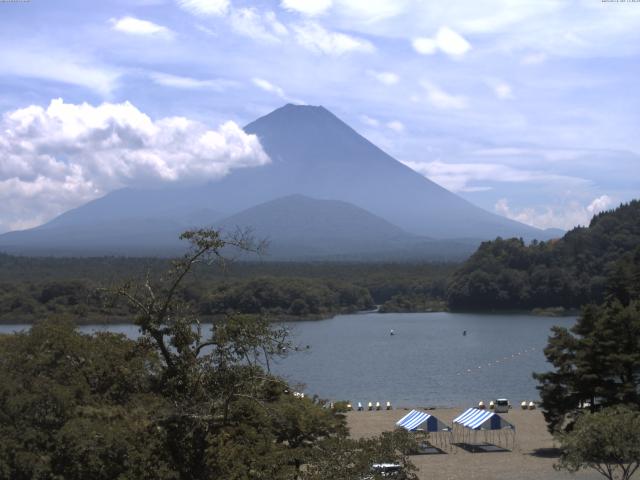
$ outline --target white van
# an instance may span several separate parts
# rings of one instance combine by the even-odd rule
[[[508,399],[504,398],[500,398],[495,401],[495,405],[494,410],[497,413],[506,413],[510,410],[510,405]]]

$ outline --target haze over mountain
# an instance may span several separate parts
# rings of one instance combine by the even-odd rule
[[[345,258],[367,260],[379,259],[394,260],[413,258],[447,260],[460,260],[471,254],[476,246],[475,242],[457,242],[433,240],[408,233],[387,221],[347,202],[332,200],[319,200],[300,195],[290,195],[252,207],[215,223],[224,231],[251,228],[256,238],[265,239],[269,241],[268,256],[275,259],[315,259],[320,260]]]
[[[482,210],[405,166],[375,146],[323,107],[287,105],[245,126],[245,130],[258,136],[271,161],[269,165],[238,170],[220,180],[197,186],[169,186],[141,189],[128,188],[112,192],[104,197],[72,210],[37,228],[0,235],[0,250],[22,253],[97,254],[101,253],[156,254],[181,247],[176,239],[177,232],[193,226],[238,223],[250,224],[272,237],[272,248],[284,252],[302,252],[306,254],[339,255],[356,252],[404,250],[428,237],[432,239],[472,239],[476,242],[501,236],[545,239],[555,235]],[[324,204],[290,195],[300,195],[337,202]],[[290,197],[265,205],[259,205],[283,197]],[[305,226],[295,222],[304,218]]]

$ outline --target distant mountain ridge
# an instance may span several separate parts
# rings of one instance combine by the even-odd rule
[[[444,242],[410,234],[389,222],[347,202],[332,200],[319,200],[301,195],[290,195],[255,206],[219,221],[214,225],[224,231],[250,228],[256,238],[269,240],[268,257],[276,259],[321,260],[347,258],[365,260],[398,260],[412,258],[446,260],[460,260],[467,257],[477,246],[475,242]]]
[[[418,237],[411,235],[387,221],[351,204],[336,200],[318,200],[298,194],[279,198],[247,209],[220,221],[215,225],[225,230],[231,230],[236,227],[243,228],[251,228],[257,238],[271,239],[273,244],[269,253],[281,255],[287,251],[291,256],[295,252],[311,255],[340,254],[389,250],[416,241]]]
[[[266,203],[296,195],[318,200],[343,202],[332,206],[333,223],[326,219],[323,231],[332,234],[334,238],[323,236],[321,241],[301,232],[297,235],[280,220],[278,232],[290,231],[289,237],[280,239],[287,248],[272,244],[272,248],[292,252],[320,252],[324,255],[342,255],[353,250],[345,244],[348,236],[352,245],[359,245],[365,252],[373,252],[373,236],[365,229],[378,224],[380,253],[390,253],[394,249],[424,257],[415,245],[428,245],[435,249],[439,238],[441,247],[467,245],[498,236],[544,239],[554,235],[480,209],[398,162],[356,132],[323,107],[287,105],[245,126],[245,130],[258,136],[272,163],[265,166],[236,170],[225,178],[200,185],[174,185],[155,188],[124,188],[64,213],[46,224],[33,229],[0,235],[0,250],[12,253],[69,255],[130,254],[168,255],[183,247],[177,240],[177,233],[189,227],[224,224],[223,220]],[[279,219],[275,209],[292,207],[291,201],[272,204],[268,209],[272,221]],[[269,230],[259,216],[244,212],[245,220],[251,218],[265,230]],[[355,212],[354,207],[360,209],[351,227],[342,220]],[[361,225],[360,239],[356,240],[358,228],[349,228],[349,235],[341,235],[340,230]],[[397,231],[400,241],[391,241],[388,233]],[[313,210],[318,204],[311,202],[304,205]],[[466,239],[456,243],[446,242],[447,239]],[[320,244],[339,248],[319,248]],[[381,220],[388,224],[381,229]],[[366,216],[369,221],[359,224]]]

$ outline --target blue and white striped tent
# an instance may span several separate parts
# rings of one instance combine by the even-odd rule
[[[447,425],[428,413],[416,410],[411,410],[411,411],[397,422],[396,421],[396,426],[403,428],[409,431],[416,431],[418,430],[428,432],[433,432],[448,431],[451,429]]]
[[[474,430],[497,430],[505,428],[514,429],[514,426],[495,413],[490,411],[474,408],[469,408],[464,412],[453,420],[453,423]]]
[[[429,437],[429,443],[432,445],[437,445],[440,450],[451,448],[451,428],[434,416],[422,411],[412,410],[397,422],[395,426],[414,432],[427,433],[431,434]]]
[[[453,420],[453,433],[455,442],[469,444],[477,446],[490,445],[498,445],[504,448],[515,449],[515,427],[499,415],[493,412],[476,408],[469,408]],[[484,443],[478,444],[478,436],[479,432]]]

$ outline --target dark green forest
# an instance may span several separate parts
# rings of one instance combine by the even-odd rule
[[[610,211],[601,213],[593,217],[588,227],[577,227],[558,240],[526,244],[520,239],[499,239],[483,243],[476,252],[453,274],[447,290],[447,302],[451,310],[526,310],[538,308],[561,307],[568,309],[576,309],[587,303],[602,303],[605,297],[608,280],[625,275],[631,260],[640,254],[640,201],[635,200]]]
[[[180,294],[205,318],[230,313],[264,314],[276,319],[313,319],[374,308],[378,304],[382,311],[422,311],[432,308],[444,308],[443,301],[448,277],[455,268],[456,264],[360,263],[315,263],[237,262],[220,269],[197,267],[181,288]],[[121,301],[115,300],[104,294],[104,290],[115,284],[161,274],[170,264],[166,259],[138,258],[73,258],[19,257],[0,255],[0,323],[34,322],[46,316],[68,314],[78,323],[109,322],[129,322],[132,311]]]

